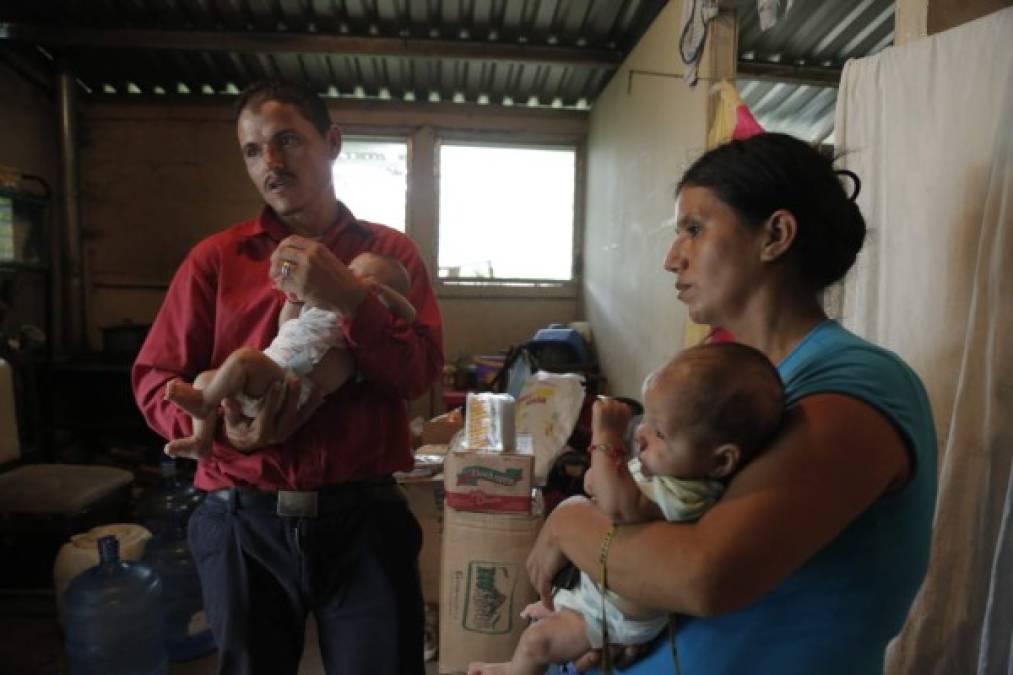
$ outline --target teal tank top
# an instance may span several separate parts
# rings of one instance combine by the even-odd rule
[[[854,397],[878,410],[897,427],[907,444],[912,464],[911,481],[899,491],[878,499],[834,540],[760,600],[741,610],[711,618],[679,617],[676,637],[681,675],[881,675],[885,648],[901,627],[927,569],[936,493],[936,438],[929,401],[919,378],[897,355],[859,338],[830,319],[815,327],[778,366],[790,405],[813,394],[832,393]],[[657,639],[651,653],[622,673],[626,675],[655,675],[676,673],[668,636]]]

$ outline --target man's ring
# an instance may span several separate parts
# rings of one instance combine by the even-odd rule
[[[290,278],[292,269],[292,263],[288,261],[283,261],[281,268],[281,278],[286,280]]]

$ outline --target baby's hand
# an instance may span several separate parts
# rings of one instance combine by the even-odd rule
[[[608,434],[613,434],[622,437],[625,433],[632,417],[632,412],[629,406],[615,399],[601,397],[593,404],[592,417],[592,433],[596,437]]]

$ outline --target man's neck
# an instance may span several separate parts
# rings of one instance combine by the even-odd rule
[[[286,224],[293,233],[303,236],[312,238],[319,237],[331,227],[338,220],[339,210],[338,201],[334,199],[318,206],[305,208],[295,213],[284,215],[278,215],[279,219]]]

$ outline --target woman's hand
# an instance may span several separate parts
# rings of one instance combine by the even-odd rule
[[[365,298],[367,288],[327,247],[312,239],[292,234],[281,242],[271,256],[270,275],[279,291],[292,294],[312,306],[335,310],[346,316],[351,316]]]
[[[272,384],[264,396],[259,414],[253,419],[245,417],[238,402],[230,398],[223,400],[225,432],[230,445],[242,451],[247,452],[284,441],[311,416],[322,403],[323,399],[315,387],[301,408],[298,404],[301,384],[297,378],[288,378]]]
[[[647,652],[647,645],[641,644],[639,645],[609,645],[613,665],[621,669],[628,667]],[[573,662],[577,671],[582,673],[600,665],[601,661],[602,651],[597,649],[588,652],[583,656]]]
[[[557,506],[545,521],[529,554],[526,565],[530,580],[544,605],[550,609],[554,609],[552,598],[553,585],[552,581],[557,572],[563,568],[568,561],[562,552],[554,536],[553,529],[558,516],[564,509],[571,508],[565,502]]]

